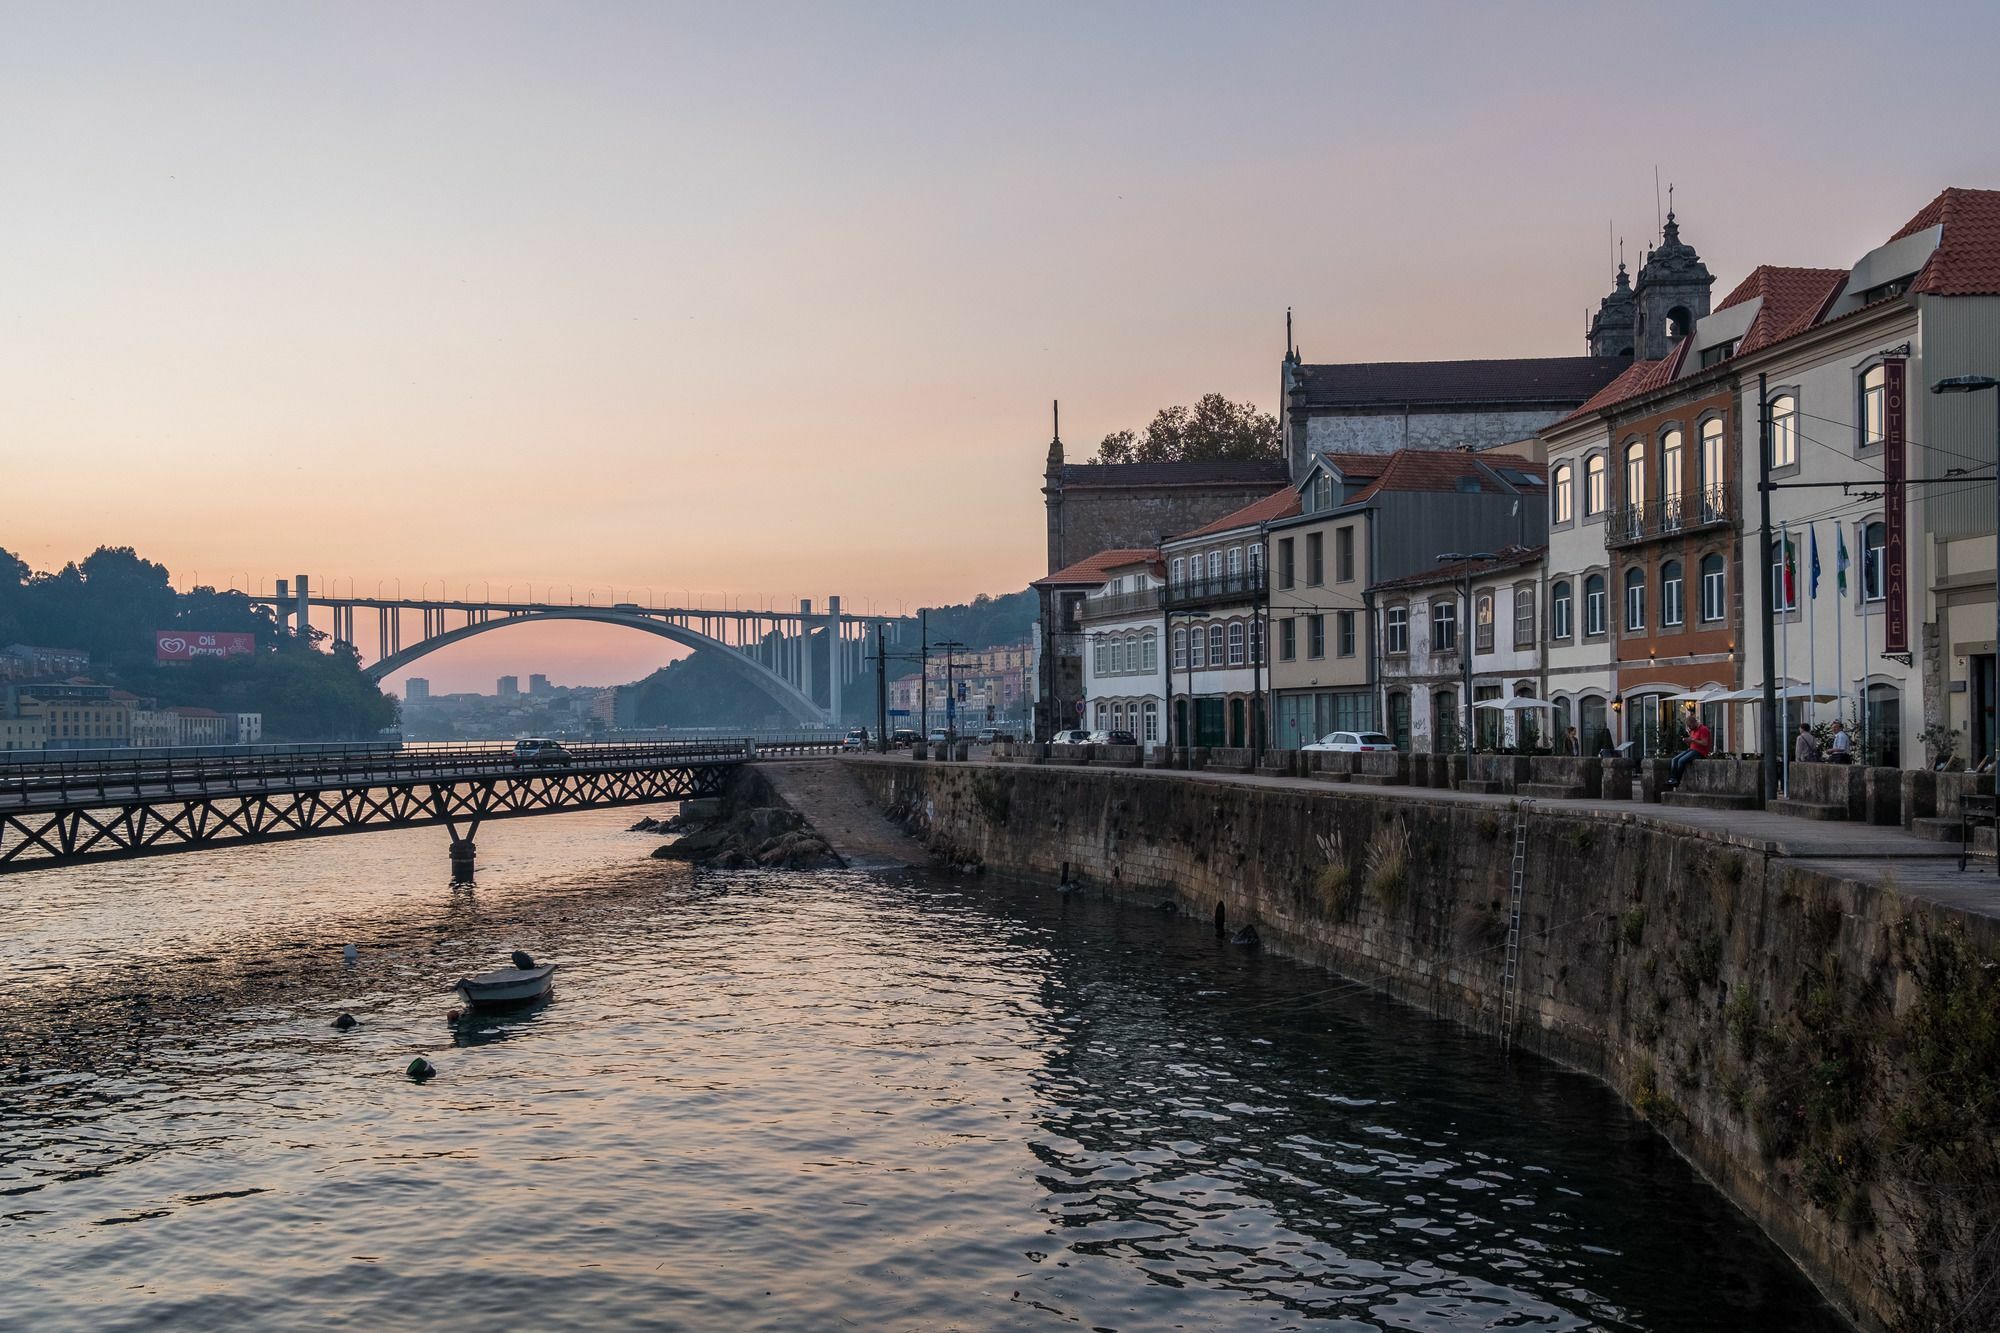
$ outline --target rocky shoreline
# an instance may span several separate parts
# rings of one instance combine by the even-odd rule
[[[651,852],[653,859],[676,860],[707,869],[744,869],[755,868],[805,870],[843,867],[845,863],[798,812],[780,805],[746,804],[738,808],[718,797],[684,801],[676,814],[667,820],[643,819],[631,826],[631,831],[677,835]]]

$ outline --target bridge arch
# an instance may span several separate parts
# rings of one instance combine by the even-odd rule
[[[364,669],[370,679],[377,682],[437,650],[488,631],[540,621],[557,620],[580,620],[625,626],[663,637],[694,649],[712,649],[799,722],[819,726],[827,724],[826,711],[788,681],[737,648],[710,636],[666,620],[604,608],[563,607],[516,614],[474,623],[441,633],[379,660]]]

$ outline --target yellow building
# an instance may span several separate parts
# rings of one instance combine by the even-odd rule
[[[19,717],[0,716],[0,752],[43,749],[45,738],[44,724],[39,716],[24,715]]]

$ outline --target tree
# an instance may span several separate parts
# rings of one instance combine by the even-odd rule
[[[1141,435],[1125,429],[1103,437],[1094,461],[1103,463],[1162,462],[1281,458],[1282,450],[1277,420],[1251,403],[1233,404],[1218,392],[1201,397],[1192,408],[1178,405],[1161,410]]]

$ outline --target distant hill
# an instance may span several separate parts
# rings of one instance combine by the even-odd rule
[[[932,641],[955,640],[964,643],[968,649],[980,649],[1022,642],[1028,638],[1037,613],[1037,600],[1031,588],[995,597],[982,593],[970,602],[927,609],[927,635]]]

